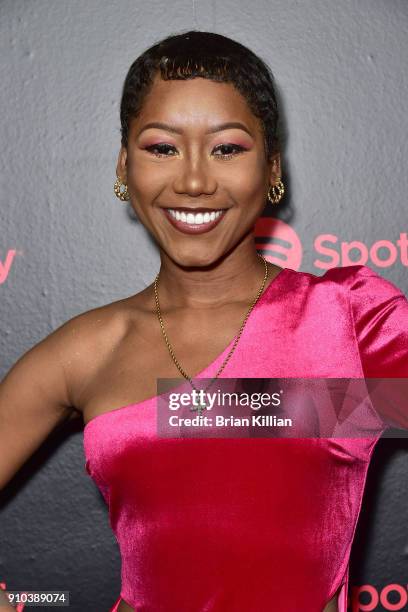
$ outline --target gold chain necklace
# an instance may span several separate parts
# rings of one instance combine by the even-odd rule
[[[247,321],[249,316],[255,305],[258,301],[263,291],[268,275],[268,268],[266,259],[258,253],[256,254],[263,260],[265,267],[265,272],[263,280],[258,292],[245,317],[231,349],[215,376],[204,390],[204,394],[207,390],[218,377],[227,364],[236,347]],[[160,271],[154,281],[154,288],[156,307],[156,311],[164,339],[171,357],[176,366],[180,372],[190,383],[194,390],[198,391],[195,387],[191,378],[184,370],[179,363],[175,355],[164,328],[163,320],[160,309],[157,289],[157,285],[159,278]],[[206,409],[206,405],[201,403],[195,408],[191,408],[191,410],[197,410],[200,415],[202,410]]]

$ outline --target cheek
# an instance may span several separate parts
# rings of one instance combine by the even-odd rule
[[[236,172],[233,172],[229,178],[225,180],[224,187],[229,190],[236,201],[241,202],[244,204],[263,193],[266,187],[265,178],[265,174],[260,169],[259,165],[252,164],[248,164],[244,170],[241,166]]]
[[[161,168],[152,168],[151,164],[148,168],[143,168],[143,165],[138,164],[137,169],[129,173],[129,180],[132,190],[136,198],[141,202],[146,200],[150,201],[164,189],[165,189],[168,184],[168,178]]]
[[[132,151],[128,156],[128,180],[133,192],[139,201],[150,198],[168,184],[169,179],[168,172],[166,172],[165,164],[155,163],[147,159],[142,155],[137,152]]]

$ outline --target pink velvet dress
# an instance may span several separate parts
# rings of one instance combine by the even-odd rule
[[[350,552],[360,510],[367,471],[375,444],[389,425],[386,412],[379,415],[379,426],[374,436],[350,440],[335,439],[217,438],[198,439],[158,437],[156,425],[157,397],[111,410],[92,419],[84,428],[85,468],[108,503],[110,522],[121,552],[121,593],[110,612],[116,611],[121,597],[139,612],[321,612],[340,587],[339,612],[346,612]],[[402,291],[367,266],[356,265],[330,269],[320,276],[284,268],[262,294],[248,320],[237,346],[221,377],[229,378],[327,377],[334,378],[408,378],[408,302]],[[233,345],[233,339],[221,355],[196,377],[212,378]],[[408,406],[392,418],[403,428],[408,428]]]

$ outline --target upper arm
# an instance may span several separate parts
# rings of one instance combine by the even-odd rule
[[[377,379],[370,384],[370,397],[377,411],[386,425],[408,428],[408,300],[402,291],[391,282],[381,276],[367,266],[353,266],[355,270],[349,287],[351,307],[364,378]]]
[[[79,314],[62,325],[24,354],[14,365],[0,383],[0,490],[5,485],[59,423],[68,419],[83,409],[83,398],[87,393],[88,385],[98,374],[101,365],[126,331],[126,323],[120,309],[114,303]]]
[[[21,356],[8,372],[0,384],[0,488],[2,488],[41,444],[58,423],[68,418],[73,411],[71,404],[69,387],[66,371],[69,359],[69,331],[71,322],[67,322]]]
[[[408,301],[403,292],[390,281],[384,278],[366,266],[352,266],[356,269],[350,285],[350,298],[356,334],[363,369],[365,377],[408,377]]]

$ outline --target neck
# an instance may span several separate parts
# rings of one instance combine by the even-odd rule
[[[262,284],[265,274],[265,264],[258,254],[253,243],[252,248],[234,250],[210,266],[186,268],[178,265],[165,254],[161,252],[161,264],[158,285],[158,292],[161,308],[215,308],[233,302],[250,302],[254,299]],[[268,277],[264,287],[264,291],[271,280],[273,265],[268,264]]]

